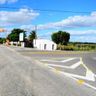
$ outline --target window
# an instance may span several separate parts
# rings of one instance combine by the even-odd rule
[[[52,44],[52,50],[54,50],[54,44]]]
[[[44,44],[44,50],[46,50],[47,44]]]

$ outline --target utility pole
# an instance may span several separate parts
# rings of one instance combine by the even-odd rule
[[[34,28],[37,35],[37,25],[35,25],[35,28]],[[37,36],[36,34],[35,40],[35,44],[36,46],[36,42]]]
[[[36,34],[37,32],[37,25],[35,25],[35,29],[34,27]],[[34,38],[37,39],[37,38],[38,37]]]

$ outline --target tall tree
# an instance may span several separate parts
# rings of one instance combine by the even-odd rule
[[[1,38],[0,36],[0,44],[2,44],[7,40],[5,38]]]
[[[67,45],[67,43],[68,43],[70,38],[70,34],[67,32],[63,31],[59,31],[57,32],[56,32],[51,35],[52,41],[54,41],[56,44]]]
[[[13,29],[10,34],[9,34],[7,38],[11,41],[19,41],[19,35],[20,33],[24,33],[24,39],[26,36],[25,32],[27,32],[22,29]]]
[[[35,30],[34,30],[30,33],[29,37],[29,41],[31,45],[32,44],[31,46],[33,47],[33,40],[36,39],[37,39],[37,35]]]
[[[35,30],[34,30],[30,33],[29,38],[29,40],[33,42],[33,40],[37,38],[37,35]]]

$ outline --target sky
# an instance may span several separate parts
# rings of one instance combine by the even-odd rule
[[[27,34],[28,36],[32,30],[36,30],[38,38],[49,39],[51,39],[51,34],[60,30],[65,31],[70,33],[70,41],[81,42],[95,42],[96,44],[96,0],[0,0],[0,28],[3,28],[7,31],[4,33],[0,33],[0,36],[3,37],[10,33],[12,29],[16,28],[20,28],[26,30]]]

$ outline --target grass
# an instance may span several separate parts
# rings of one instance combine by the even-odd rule
[[[57,45],[57,50],[61,50],[74,51],[96,51],[96,44],[74,44],[70,43],[72,44],[69,43],[68,45],[59,45],[61,44]]]

